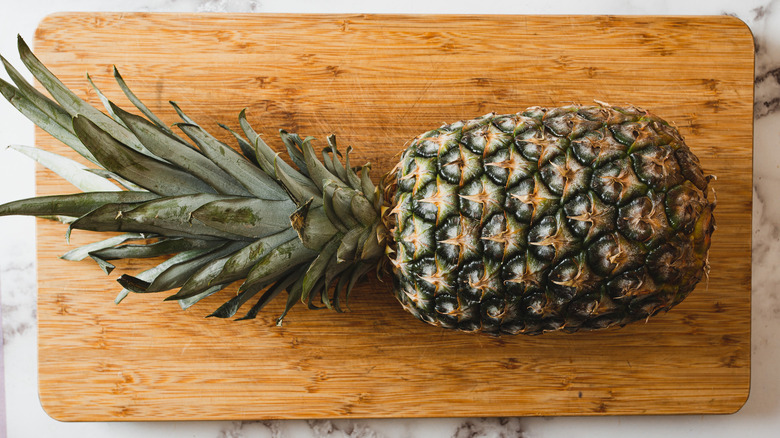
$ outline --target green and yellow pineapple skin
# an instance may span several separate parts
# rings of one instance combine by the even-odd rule
[[[642,320],[681,302],[705,275],[711,236],[714,230],[714,202],[707,197],[709,180],[677,130],[661,119],[636,107],[620,108],[603,104],[546,109],[535,106],[517,114],[491,115],[443,126],[419,136],[407,147],[391,179],[395,203],[388,218],[394,243],[391,247],[395,295],[404,307],[420,320],[443,327],[467,331],[534,334],[558,330],[573,331],[602,328]]]

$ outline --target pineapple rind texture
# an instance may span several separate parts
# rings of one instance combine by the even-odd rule
[[[418,136],[406,149],[391,177],[395,204],[388,221],[394,241],[391,251],[395,295],[404,308],[421,320],[438,326],[466,331],[533,334],[562,330],[570,332],[610,327],[644,319],[678,304],[692,291],[708,270],[707,255],[714,226],[714,202],[708,199],[708,179],[676,128],[644,110],[600,105],[551,108],[533,107],[516,114],[498,115],[493,113],[471,120],[446,125]]]

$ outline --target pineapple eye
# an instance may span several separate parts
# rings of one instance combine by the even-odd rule
[[[666,196],[666,211],[669,221],[673,227],[686,233],[690,233],[704,208],[705,200],[703,193],[693,185],[690,181],[686,182],[670,190]]]

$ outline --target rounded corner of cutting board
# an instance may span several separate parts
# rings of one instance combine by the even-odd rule
[[[74,418],[61,410],[60,404],[55,401],[56,393],[47,389],[42,383],[39,376],[38,383],[38,398],[42,409],[47,416],[56,421],[61,422],[84,421],[82,418]]]
[[[83,13],[63,11],[56,12],[51,12],[40,19],[35,29],[32,43],[35,45],[40,39],[45,38],[46,33],[53,29],[61,26],[65,23],[70,22],[74,17],[79,16],[83,17]]]
[[[755,42],[755,37],[752,30],[746,22],[740,18],[734,15],[724,14],[720,16],[723,21],[727,22],[734,27],[741,28],[743,32],[742,38],[749,40],[751,46],[754,46]]]

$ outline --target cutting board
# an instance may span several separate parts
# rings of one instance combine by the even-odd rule
[[[168,123],[178,121],[166,101],[174,100],[196,120],[233,144],[217,121],[237,128],[237,113],[246,107],[249,119],[273,147],[282,150],[275,133],[281,128],[321,139],[334,132],[343,146],[354,145],[353,163],[372,161],[375,178],[392,168],[402,148],[413,136],[442,124],[491,112],[510,113],[535,105],[551,106],[599,101],[644,106],[677,126],[708,172],[717,175],[717,228],[709,260],[711,272],[685,302],[666,314],[624,328],[586,333],[496,337],[452,332],[426,325],[407,315],[391,294],[391,283],[372,279],[355,291],[349,313],[293,309],[282,328],[273,325],[283,306],[276,302],[251,322],[204,318],[236,290],[229,289],[184,312],[162,295],[133,295],[115,306],[118,273],[138,273],[156,261],[120,262],[114,274],[106,277],[92,261],[66,262],[56,256],[102,236],[77,230],[66,245],[63,224],[38,221],[39,391],[43,407],[53,418],[72,421],[474,416],[729,413],[737,411],[748,398],[750,379],[750,334],[753,39],[746,25],[731,17],[289,15],[66,13],[46,17],[35,35],[34,51],[77,93],[99,107],[99,99],[84,80],[87,71],[104,93],[121,105],[130,105],[112,81],[111,68],[116,64],[135,92]],[[50,172],[39,169],[39,194],[76,191]],[[38,145],[60,153],[66,150],[39,130]]]

